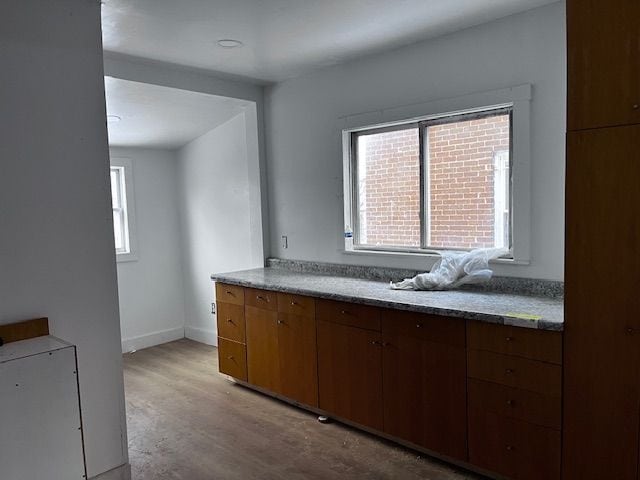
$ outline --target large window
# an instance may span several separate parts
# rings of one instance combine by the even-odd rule
[[[112,202],[113,225],[115,242],[115,247],[118,261],[136,260],[133,197],[131,184],[131,163],[129,159],[112,159],[110,170],[110,178]]]
[[[351,219],[354,249],[419,251],[444,249],[465,250],[483,247],[512,247],[512,189],[511,172],[512,106],[501,107],[432,117],[423,120],[350,131]]]

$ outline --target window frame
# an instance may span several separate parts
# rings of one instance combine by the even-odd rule
[[[121,177],[120,180],[121,208],[123,212],[125,232],[124,235],[127,248],[126,251],[119,251],[114,247],[116,255],[116,262],[138,261],[138,250],[136,230],[135,209],[135,202],[133,184],[133,170],[131,158],[117,157],[110,158],[109,179],[110,193],[111,191],[111,169],[119,169]],[[113,198],[111,204],[113,214]]]
[[[428,144],[425,140],[425,135],[428,128],[434,126],[493,117],[507,114],[509,118],[509,160],[510,166],[512,161],[513,111],[513,104],[505,106],[491,107],[484,110],[475,109],[467,112],[459,112],[434,116],[418,121],[410,121],[406,123],[399,123],[391,126],[375,127],[350,132],[350,170],[352,175],[351,224],[353,231],[353,250],[360,250],[403,251],[419,253],[450,250],[461,251],[469,251],[474,248],[450,247],[438,247],[429,244],[431,211],[430,207],[429,158],[427,152]],[[404,130],[418,129],[419,173],[420,183],[419,187],[420,243],[419,247],[395,245],[371,245],[361,243],[360,238],[361,231],[360,224],[360,197],[358,159],[357,153],[358,147],[358,139],[363,136]],[[509,210],[510,216],[512,211],[511,189],[509,189]],[[509,242],[509,250],[511,250],[512,229],[510,221]]]
[[[499,109],[510,109],[510,167],[511,188],[509,193],[510,209],[510,255],[494,260],[499,263],[530,264],[530,117],[531,85],[525,84],[514,87],[428,102],[348,115],[339,118],[342,133],[344,202],[344,253],[351,254],[405,256],[409,258],[417,256],[439,256],[442,251],[454,249],[425,246],[427,222],[422,219],[421,244],[420,248],[411,247],[360,245],[359,240],[357,161],[354,151],[358,136],[361,132],[374,133],[409,128],[414,125],[430,125],[453,122],[456,117],[468,117],[476,112],[480,116],[495,114]],[[425,155],[424,128],[419,128],[420,142],[421,216],[424,216],[428,182],[425,176]],[[455,251],[465,251],[456,247]]]

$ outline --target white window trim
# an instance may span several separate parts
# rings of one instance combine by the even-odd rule
[[[352,228],[352,204],[353,192],[351,170],[351,133],[376,127],[389,126],[424,120],[435,116],[508,105],[513,105],[512,122],[512,207],[512,258],[496,259],[495,263],[526,265],[530,263],[531,232],[530,115],[530,106],[532,95],[532,87],[529,83],[508,88],[444,99],[343,116],[338,119],[342,133],[344,206],[344,253],[371,256],[390,256],[400,259],[409,259],[419,257],[440,257],[436,252],[404,252],[369,250],[361,247],[356,249],[353,244],[353,238],[347,235],[347,227]]]
[[[125,193],[126,203],[126,216],[128,236],[129,252],[125,253],[120,253],[116,252],[116,259],[117,263],[124,262],[138,261],[138,249],[136,225],[135,202],[133,175],[133,168],[131,159],[124,157],[112,157],[110,160],[110,166],[124,168],[124,174]]]

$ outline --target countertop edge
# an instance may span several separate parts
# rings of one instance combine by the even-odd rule
[[[445,316],[496,324],[542,330],[563,332],[563,323],[545,320],[529,320],[515,317],[462,310],[424,306],[357,296],[353,296],[336,293],[330,293],[309,289],[268,284],[242,280],[222,274],[213,274],[210,279],[214,281],[244,287],[261,289],[278,292],[312,296],[323,299],[341,301],[378,307]]]

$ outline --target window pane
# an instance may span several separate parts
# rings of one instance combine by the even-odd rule
[[[510,118],[507,113],[473,120],[431,126],[427,128],[429,170],[429,246],[449,248],[472,248],[509,246],[510,177],[509,172],[510,130]]]
[[[420,181],[419,152],[419,128],[406,129],[367,135],[357,136],[356,153],[358,175],[359,241],[361,245],[374,246],[378,245],[420,247]]]
[[[115,168],[111,168],[110,173],[111,188],[112,198],[112,208],[119,208],[121,204],[120,193],[120,171]]]
[[[116,251],[121,251],[125,249],[124,242],[124,238],[123,231],[124,233],[122,218],[122,212],[114,209],[113,214],[113,221],[114,227],[115,245]]]

